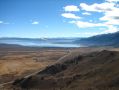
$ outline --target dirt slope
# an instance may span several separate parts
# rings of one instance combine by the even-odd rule
[[[26,78],[18,79],[14,81],[13,86],[14,87],[19,88],[17,87],[24,88],[38,88],[42,90],[53,90],[53,89],[57,90],[61,89],[62,90],[112,90],[110,89],[118,90],[119,88],[119,69],[118,71],[119,65],[119,52],[115,51],[110,51],[105,50],[101,51],[97,51],[89,53],[82,54],[80,53],[75,54],[73,53],[63,58],[55,64],[45,68],[45,69],[32,76],[30,76]]]

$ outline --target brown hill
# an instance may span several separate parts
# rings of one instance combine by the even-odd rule
[[[13,83],[13,87],[28,88],[32,89],[35,88],[35,89],[38,88],[41,90],[119,90],[119,52],[115,51],[111,51],[103,50],[104,51],[99,51],[88,53],[83,54],[79,53],[75,54],[73,53],[61,59],[55,64],[45,68],[45,69],[40,72],[37,73],[37,74],[24,78],[15,80]]]

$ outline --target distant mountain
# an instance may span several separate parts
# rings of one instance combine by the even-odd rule
[[[77,41],[73,42],[84,46],[119,46],[119,32],[115,32],[117,33],[104,34],[91,37],[87,38],[83,38],[79,40],[75,40]]]
[[[11,44],[15,45],[13,44],[17,45],[30,46],[34,46],[49,47],[79,47],[77,45],[73,45],[73,43],[76,39],[77,41],[77,38],[0,38],[0,44]]]

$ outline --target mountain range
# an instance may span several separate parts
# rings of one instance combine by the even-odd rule
[[[73,38],[0,38],[0,44],[13,44],[27,46],[34,46],[49,47],[83,47],[87,46],[85,47],[94,46],[113,46],[118,47],[119,45],[119,32],[117,32],[115,33],[103,34],[90,37],[86,38],[81,38],[77,37]]]
[[[119,32],[115,32],[117,33],[113,33],[98,35],[87,38],[82,38],[79,40],[77,40],[73,43],[81,44],[79,45],[86,46],[117,46],[118,48],[119,44]]]

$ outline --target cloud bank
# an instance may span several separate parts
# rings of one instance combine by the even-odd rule
[[[80,28],[90,28],[88,27],[92,28],[97,27],[102,28],[100,27],[104,27],[108,28],[106,29],[102,32],[98,34],[109,33],[113,33],[119,31],[118,26],[119,28],[119,4],[118,6],[119,0],[105,0],[104,2],[100,3],[86,4],[88,3],[80,3],[79,6],[71,5],[73,6],[68,6],[64,7],[64,13],[61,14],[61,16],[62,16],[69,19],[70,18],[75,19],[68,22],[69,23],[74,24]],[[95,22],[92,20],[89,21],[83,20],[87,17],[85,16],[89,16],[96,17],[94,16],[99,14],[101,14],[99,18],[97,18],[98,20],[99,21]],[[66,12],[69,11],[75,11],[80,13],[80,16],[75,14],[75,13],[72,12],[68,13]]]

